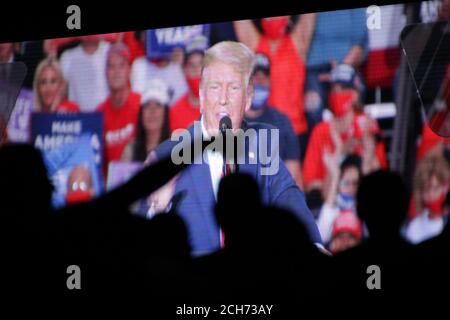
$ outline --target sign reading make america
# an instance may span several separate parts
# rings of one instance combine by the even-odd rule
[[[58,207],[67,204],[67,197],[70,185],[78,180],[82,174],[88,189],[92,189],[92,196],[98,196],[103,190],[102,163],[103,143],[103,118],[101,113],[96,112],[92,113],[73,113],[68,114],[42,113],[32,113],[31,120],[31,141],[34,146],[42,151],[48,174],[55,188],[53,196],[53,206]]]

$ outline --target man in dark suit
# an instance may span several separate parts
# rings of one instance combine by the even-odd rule
[[[305,202],[304,195],[292,178],[278,154],[278,136],[275,128],[268,125],[243,121],[244,115],[252,104],[253,88],[250,80],[253,69],[254,54],[249,48],[238,42],[225,41],[215,45],[205,52],[200,88],[200,103],[201,119],[186,131],[180,132],[182,137],[207,140],[220,135],[219,124],[222,118],[227,117],[231,120],[231,131],[236,134],[251,132],[245,141],[243,151],[238,154],[236,160],[240,172],[250,174],[259,185],[263,204],[280,207],[290,210],[305,226],[313,242],[321,246],[321,238],[312,215]],[[157,203],[161,209],[170,204],[170,199],[177,199],[176,211],[184,220],[187,226],[193,255],[195,256],[211,253],[222,246],[221,232],[214,216],[214,210],[219,182],[224,172],[224,159],[222,153],[206,148],[202,154],[196,154],[193,164],[177,176],[175,180],[167,187],[152,197],[152,204]],[[176,157],[175,146],[179,149],[180,142],[175,139],[163,143],[148,156],[147,163],[168,156]]]

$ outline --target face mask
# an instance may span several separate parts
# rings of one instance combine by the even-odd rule
[[[187,78],[187,83],[192,93],[198,98],[199,96],[200,78],[201,77],[195,77],[191,78]]]
[[[91,193],[87,191],[78,190],[76,191],[72,191],[67,193],[65,200],[67,205],[78,203],[87,201],[91,199],[92,198]]]
[[[261,26],[263,30],[265,35],[272,39],[277,39],[281,37],[285,34],[285,30],[287,26],[289,21],[289,17],[280,17],[282,18],[270,19],[262,19],[261,22]]]
[[[349,210],[354,210],[355,206],[355,201],[353,196],[346,194],[342,193],[338,193],[336,201],[337,201],[337,206],[342,210],[346,210],[351,209]]]
[[[261,85],[255,85],[254,90],[254,94],[252,102],[251,109],[255,110],[259,110],[264,108],[268,99],[269,95],[269,89],[267,86]]]
[[[329,106],[331,110],[336,117],[342,117],[346,115],[347,113],[351,111],[353,100],[353,91],[349,90],[345,90],[345,91],[338,92],[334,92],[330,93],[328,100]]]

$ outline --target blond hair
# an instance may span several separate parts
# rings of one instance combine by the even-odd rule
[[[426,188],[428,183],[432,177],[436,177],[439,183],[442,185],[450,182],[450,167],[447,162],[445,158],[441,156],[430,155],[423,158],[417,165],[414,175],[414,203],[417,212],[423,211],[423,206],[421,194]]]
[[[33,112],[42,112],[42,101],[38,91],[39,81],[42,72],[48,67],[52,68],[56,73],[61,82],[60,87],[60,91],[50,107],[52,113],[55,109],[64,98],[66,93],[66,81],[63,75],[62,70],[58,62],[55,58],[45,58],[39,63],[37,67],[34,75],[33,86]]]
[[[252,73],[254,66],[254,54],[252,50],[245,45],[239,42],[229,41],[222,41],[209,48],[205,53],[203,63],[201,86],[202,88],[204,84],[203,77],[203,73],[212,63],[220,62],[234,66],[239,72],[245,76],[245,82],[247,87],[249,86]]]

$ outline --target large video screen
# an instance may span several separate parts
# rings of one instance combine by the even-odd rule
[[[250,223],[254,209],[274,207],[289,211],[302,222],[313,244],[326,254],[336,255],[361,245],[375,234],[369,220],[364,219],[365,203],[357,201],[362,181],[373,179],[371,190],[389,190],[377,173],[390,172],[403,179],[405,190],[392,198],[399,217],[393,214],[390,223],[396,224],[403,240],[410,245],[416,245],[440,235],[446,224],[449,210],[448,195],[450,183],[450,81],[449,0],[368,7],[153,29],[18,42],[0,44],[0,108],[1,148],[25,143],[40,151],[48,180],[52,215],[57,215],[71,207],[97,201],[130,182],[144,170],[171,155],[173,163],[189,166],[146,194],[140,194],[126,205],[131,217],[149,221],[177,214],[185,224],[190,256],[200,257],[234,245],[234,229],[227,235],[227,227],[239,220],[220,216],[221,210],[241,213],[242,223],[248,230],[264,230],[265,226]],[[183,138],[197,138],[196,134],[213,143],[231,136],[244,144],[229,160],[230,149],[215,145],[199,157],[178,153]],[[258,187],[254,195],[251,181],[229,179],[229,185],[220,181],[231,173],[243,173],[253,177]],[[13,201],[26,205],[29,189],[18,186]],[[15,180],[24,181],[19,167]],[[390,210],[387,202],[376,208]],[[13,156],[9,161],[2,170],[9,170]],[[262,237],[261,243],[276,241]],[[173,241],[177,232],[169,233]],[[285,230],[292,231],[286,221]]]

